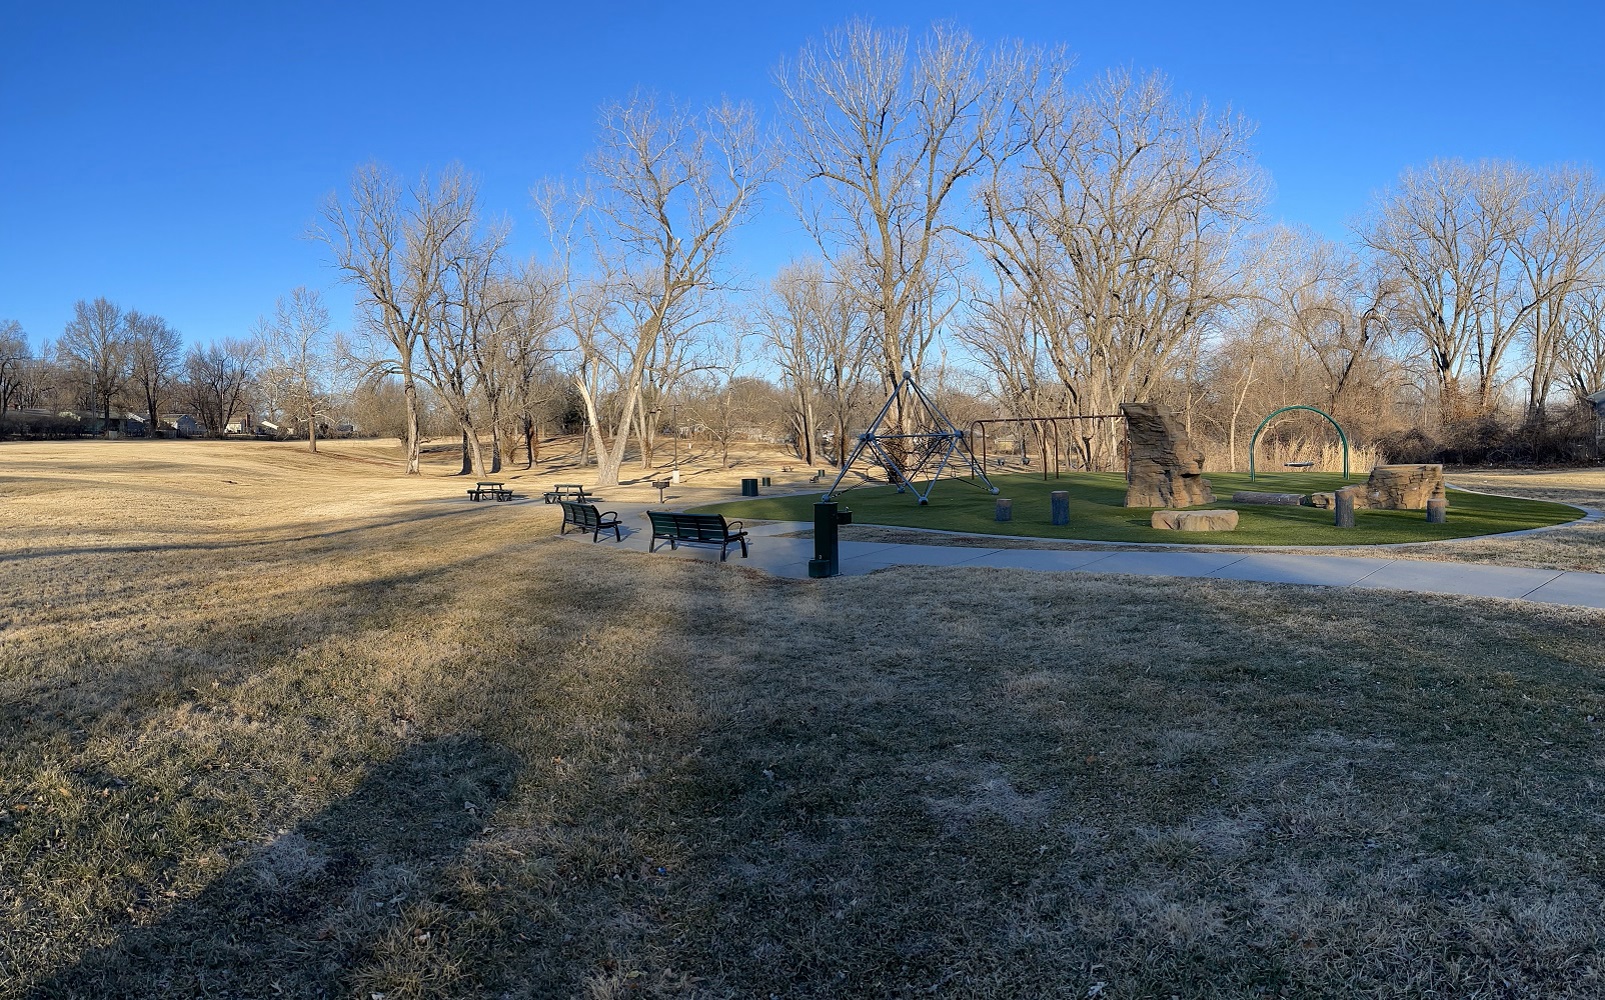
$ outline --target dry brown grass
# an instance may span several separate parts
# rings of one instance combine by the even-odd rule
[[[465,503],[457,479],[395,477],[383,454],[352,445],[317,460],[285,447],[154,443],[0,447],[0,595],[0,994],[7,996],[1011,996],[1599,996],[1602,986],[1598,790],[1605,712],[1597,613],[1549,607],[1238,584],[964,570],[901,570],[823,581],[784,581],[713,563],[654,558],[556,539],[549,506]]]

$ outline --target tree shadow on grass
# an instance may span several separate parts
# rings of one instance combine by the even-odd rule
[[[363,962],[375,943],[408,917],[411,905],[430,898],[443,871],[485,827],[487,815],[510,790],[520,768],[513,754],[475,738],[451,735],[413,744],[396,757],[373,768],[350,795],[278,837],[151,926],[128,928],[114,944],[85,955],[76,965],[32,986],[30,997],[243,996],[327,996],[349,993],[348,973]]]

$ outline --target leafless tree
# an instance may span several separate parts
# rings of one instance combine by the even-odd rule
[[[1507,302],[1513,290],[1508,267],[1512,242],[1523,225],[1526,177],[1514,164],[1489,162],[1474,165],[1456,160],[1436,160],[1421,169],[1405,170],[1396,188],[1379,201],[1361,237],[1395,276],[1400,294],[1392,316],[1399,330],[1418,339],[1427,351],[1436,374],[1443,415],[1454,418],[1468,398],[1476,410],[1487,410],[1497,393],[1500,361],[1515,339],[1518,330]],[[1475,381],[1469,394],[1461,386],[1469,363]]]
[[[1312,375],[1300,401],[1319,404],[1329,413],[1368,409],[1374,402],[1375,372],[1392,335],[1389,319],[1396,294],[1392,277],[1369,268],[1348,249],[1308,231],[1274,228],[1252,253],[1251,279],[1252,311],[1258,322],[1284,331],[1295,354],[1293,362]]]
[[[921,304],[929,308],[952,290],[940,287],[952,241],[952,213],[961,184],[988,158],[998,155],[1022,71],[1019,50],[986,53],[968,33],[947,24],[935,25],[911,46],[906,31],[879,28],[860,18],[824,34],[778,68],[777,79],[788,124],[795,201],[804,222],[841,274],[859,277],[880,348],[882,373],[890,385],[904,369],[918,372],[932,325],[919,326]]]
[[[1591,168],[1563,166],[1537,171],[1529,187],[1525,217],[1530,224],[1513,242],[1512,248],[1530,308],[1519,320],[1525,329],[1529,371],[1528,416],[1543,421],[1549,394],[1562,367],[1561,348],[1567,335],[1569,313],[1587,306],[1581,301],[1605,258],[1605,196]]]
[[[1012,158],[994,158],[979,197],[982,220],[972,233],[999,279],[999,298],[980,305],[997,315],[1002,309],[1022,309],[1067,397],[1071,415],[1110,414],[1120,401],[1150,399],[1164,387],[1180,350],[1244,294],[1233,248],[1242,226],[1257,215],[1263,186],[1248,149],[1249,125],[1234,114],[1191,109],[1173,97],[1163,78],[1114,71],[1078,91],[1070,87],[1064,68],[1049,61],[1020,100],[1021,147]]]
[[[758,191],[771,172],[771,154],[750,107],[725,103],[698,115],[676,107],[660,108],[653,97],[638,93],[630,102],[604,108],[602,142],[589,163],[596,189],[566,202],[551,187],[537,192],[537,203],[547,220],[566,272],[567,324],[579,347],[575,381],[585,405],[601,485],[616,485],[631,430],[636,426],[645,372],[673,329],[696,321],[689,309],[699,294],[722,285],[718,268],[730,233],[754,213]],[[604,412],[604,390],[616,396],[615,405]],[[583,250],[592,265],[581,273]]]
[[[743,428],[752,422],[752,405],[761,394],[754,392],[753,380],[741,373],[750,362],[746,347],[747,335],[738,330],[727,334],[714,348],[714,356],[697,377],[691,410],[693,416],[720,448],[722,466],[729,467],[730,444]]]
[[[508,230],[503,223],[480,230],[475,186],[465,178],[459,178],[450,196],[437,199],[438,214],[428,223],[431,230],[450,231],[440,254],[441,274],[437,277],[441,299],[440,308],[420,338],[430,386],[457,424],[463,441],[462,473],[480,475],[499,470],[500,453],[496,437],[500,412],[499,371],[494,346],[494,315],[501,307],[502,277],[499,270]],[[475,412],[477,404],[485,405],[492,434],[492,465],[488,471],[479,437],[482,423]]]
[[[406,473],[419,474],[419,409],[417,385],[419,340],[441,321],[447,246],[471,220],[462,210],[469,183],[461,167],[449,167],[436,182],[426,175],[406,193],[397,177],[373,163],[357,170],[347,202],[331,194],[323,209],[324,225],[314,229],[313,235],[329,245],[343,279],[359,288],[360,300],[368,312],[368,324],[360,330],[363,339],[350,347],[367,381],[392,376],[400,380],[406,405]],[[384,352],[367,349],[374,341],[389,349]]]
[[[813,359],[816,382],[816,393],[822,421],[830,425],[835,464],[845,464],[850,450],[847,446],[851,426],[867,405],[881,381],[877,366],[876,345],[864,299],[848,284],[827,273],[818,288],[807,349]]]
[[[125,314],[117,305],[102,297],[89,302],[80,299],[74,306],[74,315],[56,345],[56,357],[84,387],[90,407],[101,411],[103,427],[109,428],[112,403],[126,388],[131,374],[131,345]]]
[[[550,404],[562,393],[555,368],[557,350],[554,340],[560,325],[559,313],[560,279],[550,270],[530,262],[518,276],[506,278],[499,292],[493,297],[498,304],[491,312],[491,335],[481,346],[482,364],[493,365],[500,374],[496,382],[510,426],[502,441],[506,453],[510,458],[517,439],[522,438],[528,469],[538,460],[540,423],[549,416]]]
[[[160,415],[174,392],[183,372],[183,348],[181,336],[160,317],[130,311],[125,318],[129,339],[130,383],[144,404],[150,433],[154,434],[160,426]]]
[[[24,380],[24,373],[30,360],[30,353],[27,336],[21,324],[14,320],[0,320],[0,420],[4,419],[5,413],[10,410],[20,395]]]
[[[778,366],[784,387],[790,398],[791,423],[799,458],[810,467],[815,464],[814,450],[818,439],[816,407],[823,377],[821,367],[826,361],[818,347],[821,331],[828,321],[828,299],[831,290],[821,264],[817,260],[785,265],[771,283],[769,294],[758,308],[758,322],[770,354]]]
[[[288,299],[278,298],[273,317],[259,321],[256,336],[262,361],[260,382],[282,412],[292,417],[306,435],[308,451],[316,454],[318,426],[330,395],[332,370],[330,316],[317,291],[301,286],[293,290]]]
[[[1605,274],[1601,274],[1589,285],[1571,298],[1570,306],[1564,314],[1565,330],[1557,346],[1560,366],[1564,373],[1567,388],[1578,401],[1605,388]]]
[[[186,390],[190,402],[208,435],[220,437],[235,414],[241,411],[242,403],[259,373],[260,359],[259,345],[254,341],[229,338],[208,345],[192,347],[186,356]]]

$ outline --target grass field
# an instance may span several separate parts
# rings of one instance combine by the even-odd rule
[[[1229,496],[1239,490],[1312,493],[1344,486],[1341,475],[1261,475],[1251,482],[1246,474],[1210,474],[1218,502],[1208,507],[1238,509],[1240,526],[1232,532],[1183,532],[1154,530],[1149,523],[1150,510],[1123,507],[1126,483],[1119,473],[1076,473],[1055,480],[1023,475],[993,476],[992,483],[1014,501],[1012,521],[999,522],[994,519],[995,497],[965,480],[944,481],[936,487],[929,505],[919,506],[912,495],[887,486],[861,487],[841,494],[840,504],[853,510],[856,522],[889,526],[926,528],[986,535],[999,534],[1099,541],[1174,543],[1198,542],[1221,545],[1305,545],[1309,546],[1393,544],[1483,535],[1561,524],[1580,517],[1578,510],[1554,502],[1450,491],[1450,517],[1445,524],[1428,524],[1420,511],[1357,510],[1355,529],[1336,529],[1332,511],[1308,507],[1233,505]],[[817,493],[726,502],[706,507],[734,517],[810,521]],[[1051,524],[1049,493],[1057,489],[1070,493],[1071,521],[1066,527]]]
[[[1597,997],[1605,988],[1599,768],[1605,754],[1601,613],[1512,603],[1230,583],[923,568],[809,582],[556,539],[552,507],[466,503],[455,478],[397,476],[389,451],[347,444],[318,459],[278,446],[122,442],[0,447],[0,996],[62,997],[1090,997],[1398,996]]]

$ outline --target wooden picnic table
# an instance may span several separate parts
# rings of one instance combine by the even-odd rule
[[[488,497],[498,502],[509,501],[513,499],[512,491],[502,481],[477,481],[475,487],[466,491],[471,500],[477,502]]]
[[[566,500],[582,503],[589,502],[595,499],[594,494],[587,494],[582,484],[554,484],[550,490],[544,493],[544,502],[549,504]]]

